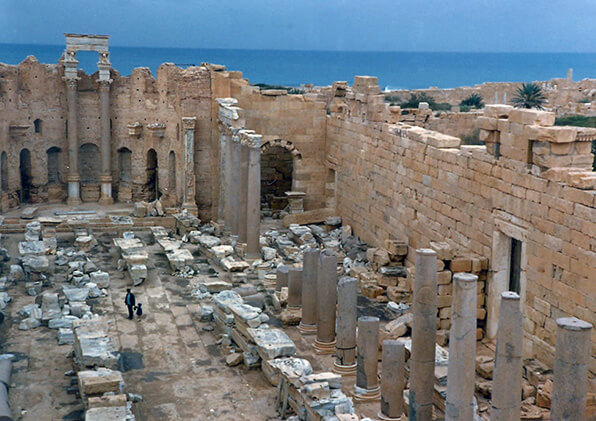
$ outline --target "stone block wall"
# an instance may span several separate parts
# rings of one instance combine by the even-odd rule
[[[578,149],[583,156],[583,139],[591,135],[586,133],[567,142],[574,145],[568,170],[546,169],[533,161],[534,140],[529,138],[519,146],[513,146],[497,158],[483,146],[460,146],[457,138],[401,123],[390,123],[348,114],[354,100],[344,96],[341,105],[334,107],[327,123],[327,148],[329,159],[337,162],[337,209],[345,224],[350,224],[357,235],[367,242],[380,247],[387,238],[407,241],[411,248],[428,247],[431,242],[448,242],[459,255],[474,254],[489,259],[486,333],[490,338],[495,336],[500,292],[507,289],[508,262],[512,238],[521,241],[521,293],[524,316],[525,354],[551,364],[554,353],[555,319],[564,315],[572,315],[596,324],[596,286],[593,275],[596,264],[596,191],[583,180],[581,185],[567,184],[579,168],[573,167]],[[548,127],[555,115],[545,112],[515,110],[514,114],[503,118],[512,130],[529,130],[530,126]],[[584,179],[593,177],[594,173],[585,172],[582,157],[579,164]],[[592,358],[591,371],[596,373],[596,358]],[[564,182],[558,175],[562,173],[569,174]],[[596,356],[596,339],[591,353]]]

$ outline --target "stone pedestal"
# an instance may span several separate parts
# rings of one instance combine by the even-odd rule
[[[67,174],[68,191],[67,204],[70,205],[79,205],[82,203],[80,195],[80,178],[78,174]],[[78,161],[78,156],[77,159]]]
[[[435,380],[434,371],[436,340],[437,302],[437,273],[436,252],[430,249],[417,249],[415,260],[415,276],[413,288],[413,301],[412,346],[410,362],[410,377],[409,416],[411,421],[427,421],[432,419],[433,407],[432,399],[434,392],[434,384]]]
[[[112,195],[112,179],[111,175],[100,175],[100,193],[99,204],[112,204],[114,201]]]
[[[494,370],[490,416],[492,421],[519,421],[521,413],[521,394],[523,343],[522,316],[519,304],[520,297],[516,293],[507,291],[502,293],[500,307]]]
[[[302,334],[306,335],[315,334],[317,330],[316,326],[317,322],[317,284],[318,268],[320,252],[318,249],[308,248],[303,252],[302,307],[302,319],[298,328]]]
[[[275,289],[276,291],[280,291],[282,287],[288,287],[288,279],[289,267],[284,265],[280,265],[277,269],[276,276],[276,285]]]
[[[363,316],[358,319],[357,352],[357,366],[355,390],[353,398],[356,402],[365,401],[376,400],[380,398],[380,389],[378,373],[378,354],[379,332],[379,320],[377,317]]]
[[[294,191],[288,191],[290,192],[285,192],[288,202],[290,210],[290,214],[300,213],[304,212],[304,198],[307,193]]]
[[[195,195],[196,184],[194,170],[194,136],[196,124],[196,117],[182,117],[182,122],[184,145],[183,170],[184,168],[183,200],[182,208],[187,210],[191,214],[196,216],[198,213],[198,208],[196,204]]]
[[[333,371],[342,375],[356,375],[356,336],[357,314],[357,296],[358,282],[355,278],[345,277],[339,281],[337,291],[338,295],[337,312],[336,360],[334,363]]]
[[[403,391],[406,383],[405,370],[405,346],[395,340],[384,340],[382,347],[382,364],[381,387],[381,410],[378,415],[379,419],[384,420],[401,420],[404,410]]]
[[[573,317],[556,319],[557,329],[555,357],[553,371],[553,390],[551,400],[551,420],[586,421],[586,403],[588,388],[588,370],[591,353],[591,334],[592,324]]]
[[[289,268],[288,279],[288,308],[297,308],[301,307],[302,301],[302,291],[303,273],[302,269],[293,267]]]
[[[449,350],[447,393],[445,408],[445,421],[474,421],[474,402],[476,346],[477,308],[477,276],[469,273],[456,273],[453,277],[453,296]]]
[[[317,292],[317,337],[314,344],[316,352],[320,354],[333,354],[335,351],[335,328],[336,314],[337,292],[337,255],[329,250],[325,250],[320,254],[318,271]]]

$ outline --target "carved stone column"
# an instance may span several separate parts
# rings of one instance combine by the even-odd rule
[[[182,208],[196,216],[198,212],[198,210],[195,199],[195,187],[194,158],[194,136],[196,124],[196,117],[182,117],[182,125],[184,133],[184,156],[183,162],[184,176],[183,201]]]
[[[415,276],[413,290],[413,300],[412,309],[413,315],[410,371],[409,419],[413,421],[426,421],[432,419],[433,407],[432,399],[434,391],[434,380],[436,337],[437,305],[437,260],[436,251],[429,249],[417,249],[415,260]]]
[[[99,202],[102,204],[109,204],[113,203],[112,190],[111,159],[111,142],[110,107],[110,89],[111,79],[100,79],[99,81],[101,116],[101,148],[102,172],[100,177],[101,187],[101,194]]]
[[[474,421],[474,402],[476,347],[477,310],[477,276],[469,273],[456,273],[453,277],[453,296],[449,349],[447,392],[445,407],[445,421]]]
[[[555,356],[553,371],[553,390],[551,400],[551,420],[572,420],[582,421],[586,420],[586,411],[588,387],[588,376],[591,354],[591,333],[592,325],[585,321],[572,317],[565,317],[556,319],[557,326]]]
[[[250,134],[247,138],[246,144],[248,156],[247,157],[247,179],[246,216],[246,259],[256,259],[260,258],[260,222],[261,212],[260,207],[261,185],[261,176],[260,149],[262,137],[260,135]]]
[[[78,130],[78,92],[77,87],[78,77],[72,75],[69,77],[65,76],[68,111],[68,133],[67,137],[68,141],[68,173],[67,177],[68,185],[68,194],[67,203],[70,205],[77,205],[81,204],[80,193],[80,185],[79,162],[78,153],[79,153]]]
[[[239,195],[238,206],[239,210],[238,233],[238,242],[242,244],[246,244],[247,238],[247,219],[248,197],[248,167],[249,153],[248,148],[244,142],[239,143],[240,169],[240,178],[235,182],[239,183]]]

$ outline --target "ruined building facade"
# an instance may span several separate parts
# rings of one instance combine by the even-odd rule
[[[101,38],[74,36],[59,64],[42,64],[30,56],[17,66],[0,65],[0,162],[1,206],[4,212],[23,203],[64,202],[127,202],[160,198],[166,208],[187,208],[204,220],[222,220],[232,198],[226,188],[242,180],[225,181],[226,139],[236,129],[260,135],[260,205],[272,210],[286,206],[285,191],[299,192],[303,198],[304,222],[338,214],[363,240],[381,247],[390,239],[407,241],[410,250],[446,242],[456,257],[467,257],[471,265],[487,265],[484,293],[480,298],[487,310],[483,334],[495,338],[501,292],[512,289],[520,293],[524,320],[524,354],[552,365],[557,318],[568,314],[596,324],[596,173],[592,172],[591,142],[596,138],[595,130],[553,126],[555,114],[492,104],[470,118],[486,145],[466,147],[459,138],[402,122],[400,107],[386,105],[375,77],[356,77],[353,86],[338,82],[325,94],[290,95],[278,90],[259,91],[237,72],[209,64],[184,69],[164,63],[153,77],[148,68],[137,68],[127,77],[110,68],[109,55]],[[90,76],[76,69],[76,50],[89,49],[99,52],[99,72]],[[591,373],[596,373],[596,340],[592,341]]]

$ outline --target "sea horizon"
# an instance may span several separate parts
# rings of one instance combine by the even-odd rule
[[[569,68],[574,68],[574,80],[596,77],[596,53],[534,52],[480,52],[378,51],[296,50],[156,47],[110,46],[110,58],[113,68],[123,75],[129,75],[135,67],[148,67],[154,76],[160,64],[171,63],[184,67],[205,62],[225,65],[228,70],[240,70],[251,84],[261,83],[294,87],[311,83],[318,86],[324,86],[340,80],[351,84],[355,75],[377,76],[382,90],[439,88],[444,89],[495,82],[524,82],[548,80],[554,78],[565,78]],[[0,43],[0,63],[16,65],[32,54],[42,63],[56,64],[65,49],[64,45],[19,43]],[[87,73],[95,73],[98,54],[92,52],[78,52],[79,67]]]

